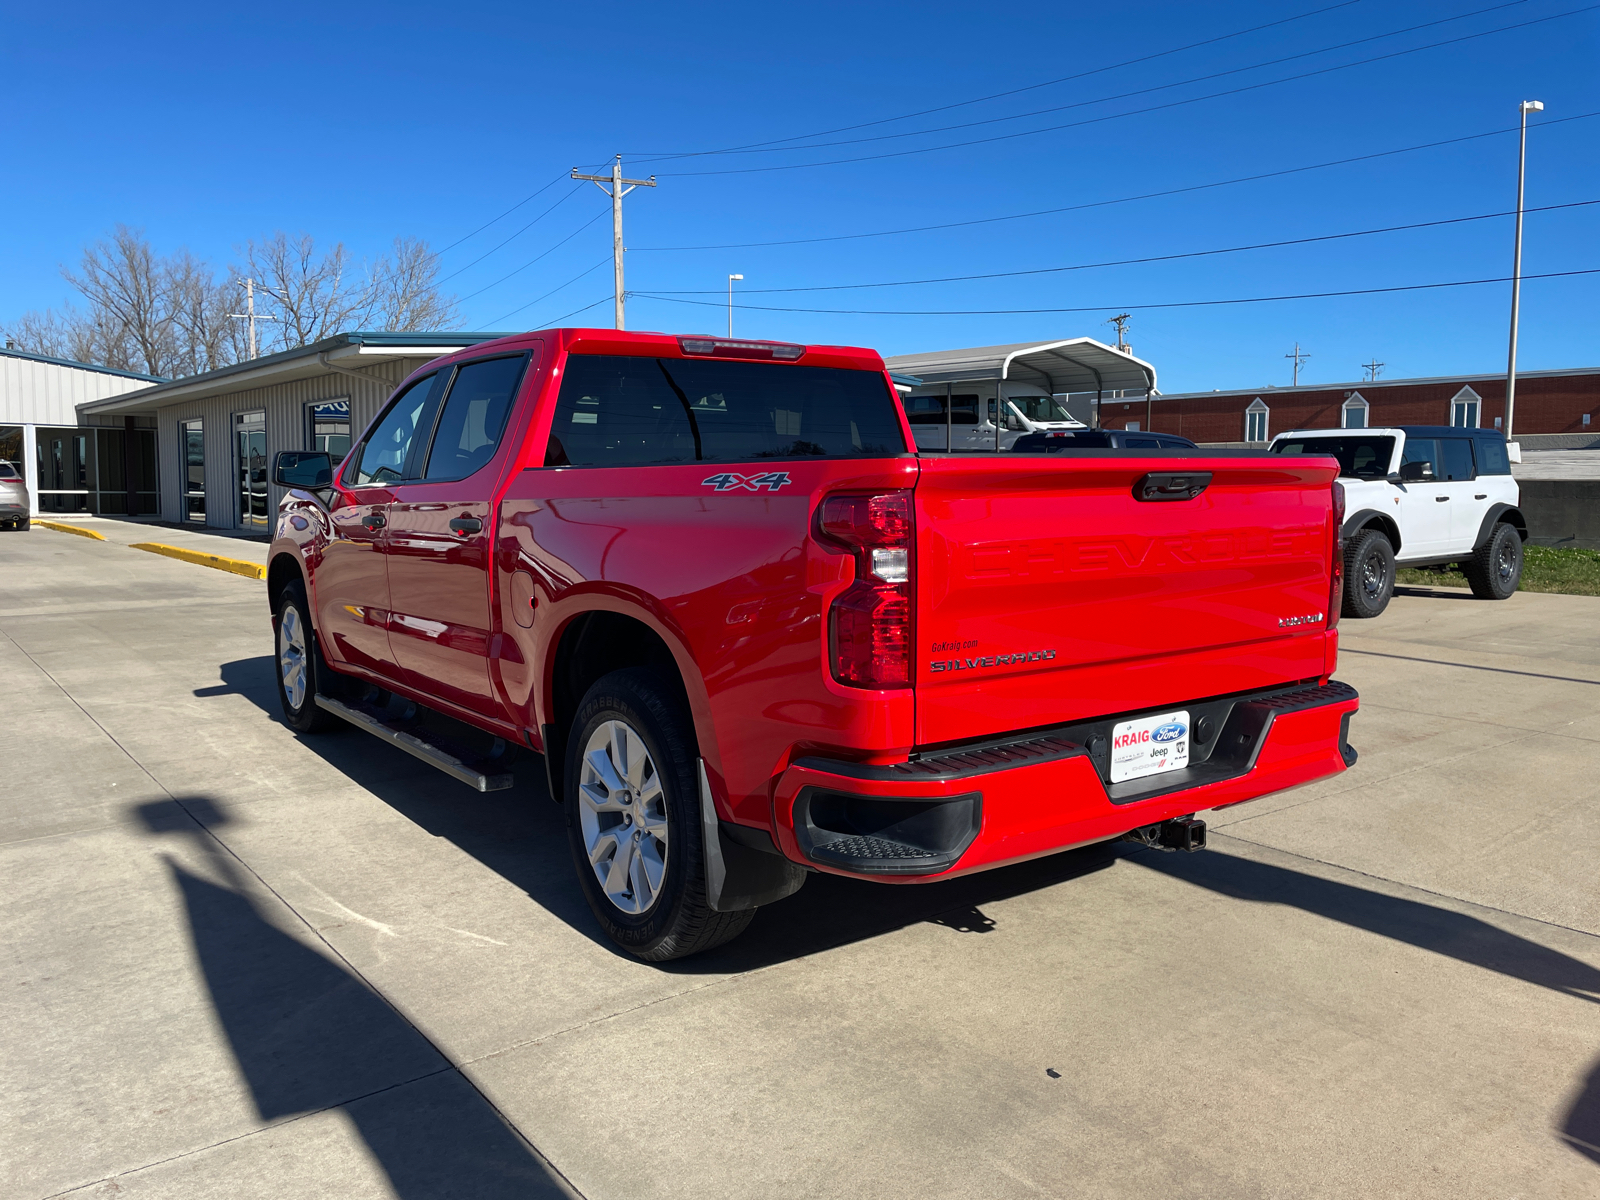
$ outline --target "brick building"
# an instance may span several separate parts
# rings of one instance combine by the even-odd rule
[[[1504,413],[1505,379],[1503,374],[1375,381],[1371,382],[1159,395],[1147,404],[1145,398],[1107,399],[1100,406],[1100,424],[1106,428],[1140,427],[1178,434],[1200,443],[1258,443],[1291,429],[1408,425],[1461,425],[1501,427]],[[1600,442],[1600,368],[1518,372],[1514,435],[1592,435]]]

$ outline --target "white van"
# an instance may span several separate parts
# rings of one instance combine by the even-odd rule
[[[901,398],[920,450],[992,451],[996,449],[996,397],[986,394],[989,384],[953,384],[948,399],[943,385],[921,387]],[[1005,403],[1004,424],[1000,431],[999,449],[1008,452],[1019,437],[1029,433],[1084,430],[1089,427],[1069,415],[1064,397],[1045,396],[1037,385],[1007,382],[1001,384]]]

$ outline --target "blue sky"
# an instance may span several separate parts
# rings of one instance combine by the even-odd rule
[[[673,249],[814,239],[992,218],[1179,189],[1511,128],[1522,98],[1547,103],[1529,132],[1529,207],[1600,199],[1600,119],[1560,120],[1600,111],[1600,8],[1586,0],[1442,1],[1364,0],[1192,49],[1177,48],[1332,6],[1337,1],[1122,4],[502,5],[152,6],[61,4],[8,11],[0,64],[9,182],[0,192],[0,321],[72,298],[58,270],[119,222],[142,228],[161,251],[185,246],[223,268],[244,239],[285,228],[375,256],[398,234],[446,247],[579,164],[594,169],[621,151],[627,173],[659,176],[626,200],[629,291],[716,302],[730,272],[744,273],[740,303],[778,308],[924,311],[1087,308],[1085,312],[910,316],[738,310],[735,330],[745,336],[872,345],[885,353],[1084,335],[1113,337],[1104,319],[1129,306],[1134,350],[1157,364],[1163,392],[1286,384],[1295,341],[1311,353],[1302,381],[1352,381],[1375,355],[1388,378],[1504,369],[1508,284],[1240,305],[1139,310],[1139,305],[1401,286],[1507,275],[1511,256],[1510,218],[1238,253],[1011,278],[843,291],[772,292],[1145,258],[1501,212],[1515,204],[1516,136],[1506,134],[1257,181],[1048,215],[907,234],[737,248]],[[560,182],[441,256],[468,329],[534,329],[604,299],[567,323],[610,324],[609,203],[593,185]],[[1526,368],[1600,366],[1600,275],[1525,282],[1520,363]],[[1600,269],[1600,204],[1527,217],[1525,273]],[[718,332],[727,312],[638,295],[628,302],[630,328]],[[813,139],[832,148],[672,158],[867,124]],[[1197,97],[1493,30],[1486,36],[1210,99]],[[946,145],[1072,123],[1070,127],[965,146]],[[865,162],[750,171],[882,154]]]

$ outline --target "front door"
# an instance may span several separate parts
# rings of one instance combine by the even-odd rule
[[[1400,497],[1399,523],[1402,533],[1401,560],[1435,557],[1450,552],[1452,530],[1450,508],[1453,486],[1443,482],[1444,471],[1438,439],[1407,437],[1403,445],[1402,470],[1406,464],[1427,463],[1433,475],[1432,480],[1404,482],[1396,487]]]
[[[502,715],[488,668],[492,631],[489,590],[492,538],[493,498],[499,474],[497,454],[514,399],[531,357],[520,353],[460,364],[448,384],[430,448],[414,460],[407,481],[397,486],[390,509],[386,552],[390,593],[390,643],[394,657],[414,688],[487,717]]]
[[[234,419],[238,500],[238,528],[265,531],[269,525],[268,502],[268,470],[264,410],[235,415]]]
[[[419,425],[431,429],[430,398],[437,377],[430,374],[412,384],[393,401],[349,462],[332,498],[330,530],[320,561],[315,567],[316,622],[324,653],[334,660],[381,676],[400,677],[389,642],[389,585],[385,554],[388,519],[395,488],[404,477]]]

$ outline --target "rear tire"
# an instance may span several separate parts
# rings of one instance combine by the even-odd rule
[[[1501,522],[1496,524],[1488,539],[1474,553],[1472,558],[1460,565],[1475,597],[1500,601],[1509,598],[1518,588],[1524,560],[1522,539],[1517,529],[1509,523]]]
[[[750,924],[755,910],[716,912],[708,906],[697,773],[697,746],[691,721],[676,690],[659,671],[629,669],[610,673],[594,683],[580,705],[567,740],[564,805],[574,865],[584,896],[607,937],[621,949],[648,961],[661,962],[700,952],[732,940]]]
[[[1345,586],[1341,615],[1353,618],[1375,618],[1384,611],[1392,596],[1395,580],[1395,561],[1393,548],[1386,536],[1379,530],[1369,529],[1359,532],[1347,546],[1345,554]]]
[[[344,727],[344,723],[316,704],[316,696],[329,677],[318,647],[303,584],[297,578],[283,588],[273,621],[275,653],[274,672],[285,722],[290,728],[301,734],[321,733]]]

